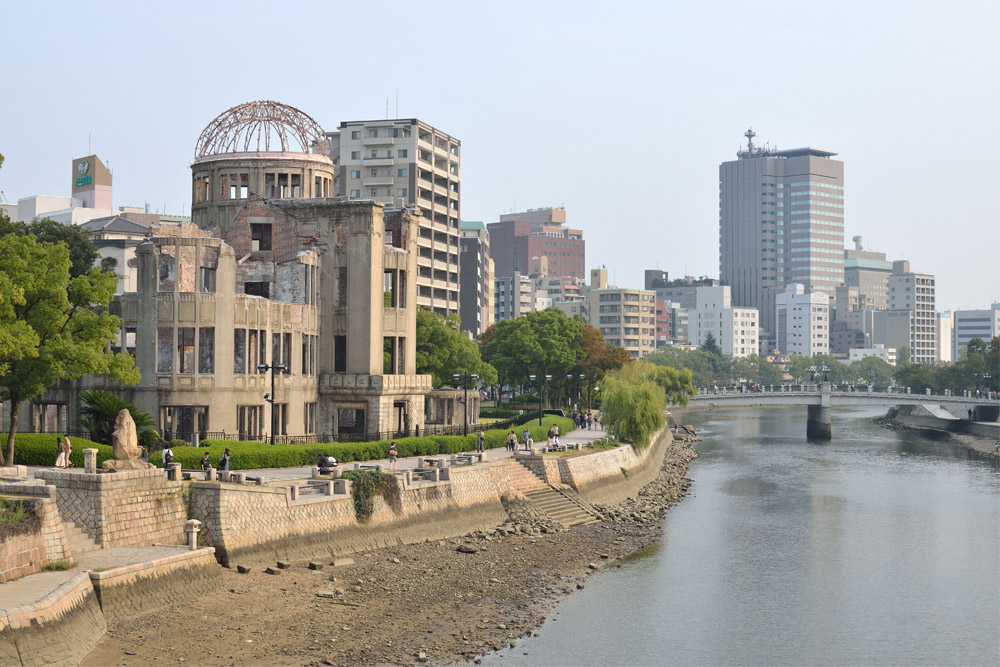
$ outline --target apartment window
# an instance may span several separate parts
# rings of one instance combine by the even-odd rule
[[[359,151],[352,151],[351,154],[351,159],[354,160],[360,160],[361,158],[361,152]]]
[[[359,198],[361,197],[360,190],[355,189],[357,190],[350,190],[350,197]]]
[[[351,132],[351,138],[352,140],[356,140],[360,139],[360,131],[356,130]]]
[[[408,177],[408,169],[404,168],[400,168],[402,169],[398,169],[397,173],[398,177]]]
[[[406,188],[398,188],[397,191],[397,196],[402,197],[407,197],[408,195],[408,189]]]
[[[351,173],[351,178],[354,179],[361,179],[360,170],[352,170]]]
[[[407,158],[408,156],[408,150],[406,149],[399,149],[397,152],[397,156],[400,158]]]
[[[374,128],[369,128],[369,132],[368,136],[371,138],[377,138],[378,136],[378,129]]]
[[[370,170],[370,176],[373,177],[377,177],[378,173],[378,170],[373,168],[371,169]]]

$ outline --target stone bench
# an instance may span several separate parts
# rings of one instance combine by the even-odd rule
[[[462,455],[451,456],[450,464],[451,466],[460,465],[473,465],[483,460],[483,456],[480,454],[462,454]]]
[[[355,463],[353,470],[374,470],[379,472],[383,472],[383,466],[380,464],[365,464]]]
[[[330,467],[312,466],[312,478],[317,478],[321,475],[330,475],[335,478],[340,477],[341,469],[338,467]]]
[[[436,467],[441,468],[445,467],[446,461],[444,458],[431,457],[427,457],[422,459],[426,467]]]
[[[416,468],[410,471],[412,481],[450,481],[450,469],[447,467],[436,467],[434,468]]]

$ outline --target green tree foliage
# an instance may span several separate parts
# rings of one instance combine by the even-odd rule
[[[688,402],[688,397],[698,392],[692,381],[692,372],[688,369],[677,369],[665,366],[658,366],[650,364],[651,368],[649,372],[650,377],[661,387],[667,397],[675,404],[686,406]]]
[[[578,361],[582,359],[584,323],[569,317],[557,308],[538,312],[532,312],[515,320],[504,320],[493,325],[481,336],[480,345],[483,356],[497,371],[501,380],[506,384],[526,384],[530,374],[542,376],[551,374],[554,378],[563,378],[575,368]]]
[[[497,379],[497,369],[482,360],[479,347],[463,333],[459,330],[460,321],[457,315],[452,315],[446,318],[432,311],[421,309],[417,312],[416,335],[416,370],[418,374],[430,374],[434,388],[453,384],[453,374],[479,374],[479,382],[487,385],[495,383]]]
[[[30,234],[34,235],[39,243],[63,243],[68,249],[71,263],[69,276],[74,277],[88,274],[100,255],[88,238],[87,233],[77,226],[72,224],[64,224],[48,219],[36,220],[29,224],[13,221],[0,212],[0,236],[14,235],[23,236]]]
[[[887,362],[876,357],[867,357],[850,364],[849,369],[853,379],[848,381],[854,384],[872,386],[877,390],[885,390],[891,384],[895,374],[895,368]]]
[[[687,350],[676,348],[665,348],[645,358],[647,362],[678,369],[687,369],[691,371],[693,384],[697,387],[710,387],[716,385],[728,385],[741,379],[762,385],[780,385],[780,377],[773,365],[754,354],[744,358],[735,358],[724,355],[714,355],[703,349]]]
[[[120,319],[105,312],[117,285],[117,276],[94,269],[88,274],[71,278],[69,252],[66,245],[41,243],[33,236],[5,235],[0,238],[0,284],[10,287],[12,297],[4,290],[0,302],[0,365],[7,370],[0,379],[0,400],[11,400],[11,418],[4,465],[12,465],[19,411],[22,401],[29,400],[61,379],[74,379],[89,374],[106,374],[125,383],[138,383],[139,374],[130,355],[124,353],[116,354],[106,351],[106,346],[118,333]]]
[[[80,393],[80,399],[83,405],[80,411],[81,418],[77,422],[90,432],[90,440],[104,444],[111,444],[111,436],[114,429],[118,415],[122,409],[128,410],[134,422],[138,434],[153,426],[154,422],[150,415],[133,404],[123,400],[111,392],[99,390],[91,390]]]
[[[662,371],[650,363],[636,362],[627,365],[618,370],[608,372],[604,379],[602,394],[603,398],[602,421],[617,437],[642,449],[649,445],[652,435],[664,426],[665,418],[666,400],[664,390],[655,378]]]
[[[722,351],[718,345],[713,334],[710,332],[706,334],[703,344],[699,348],[712,355],[718,357],[722,357]]]
[[[897,384],[902,387],[909,387],[915,391],[923,391],[927,388],[937,391],[949,389],[955,392],[982,390],[1000,391],[1000,338],[994,337],[988,345],[982,339],[974,338],[966,346],[959,361],[951,363],[925,364],[909,364],[902,367],[897,366],[895,374]]]
[[[911,364],[911,348],[908,346],[903,346],[897,349],[897,355],[896,368],[902,368]]]

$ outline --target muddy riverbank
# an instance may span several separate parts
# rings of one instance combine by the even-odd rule
[[[586,585],[586,575],[657,541],[662,513],[684,496],[691,481],[686,476],[688,464],[696,455],[691,437],[681,435],[669,445],[659,475],[634,496],[617,505],[593,507],[603,520],[594,524],[565,529],[536,514],[515,494],[506,500],[511,519],[506,530],[485,531],[462,538],[389,548],[353,555],[348,563],[313,571],[304,563],[295,563],[273,576],[257,567],[247,574],[224,570],[225,587],[191,603],[150,616],[133,618],[126,626],[113,628],[83,665],[135,665],[188,663],[216,665],[267,664],[271,665],[444,664],[476,660],[479,655],[503,648],[536,631],[557,600]]]

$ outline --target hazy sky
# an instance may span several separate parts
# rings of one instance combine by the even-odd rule
[[[845,164],[845,241],[862,234],[867,248],[911,261],[912,270],[938,275],[938,309],[985,308],[1000,298],[1000,6],[996,0],[935,2],[478,2],[269,2],[264,3],[10,2],[3,9],[4,82],[0,120],[0,187],[9,202],[35,194],[69,195],[71,159],[88,154],[88,144],[114,171],[114,204],[190,213],[190,163],[198,135],[216,115],[241,102],[270,98],[298,107],[332,130],[342,121],[386,117],[412,117],[417,117],[462,140],[462,218],[489,222],[514,209],[565,205],[571,225],[585,230],[588,268],[605,264],[617,285],[642,286],[642,269],[660,267],[674,276],[718,274],[718,164],[734,157],[750,124],[759,142],[783,148],[810,146],[836,151]]]

